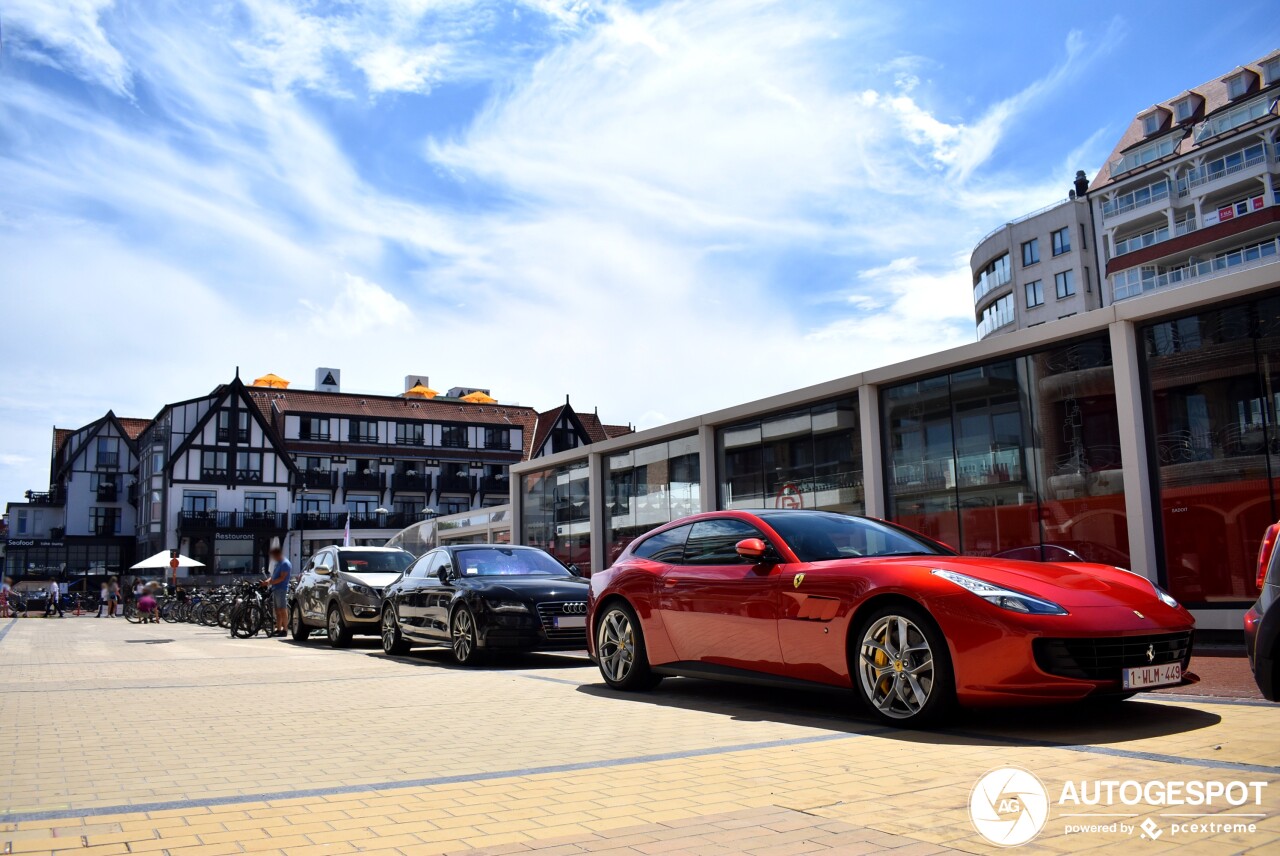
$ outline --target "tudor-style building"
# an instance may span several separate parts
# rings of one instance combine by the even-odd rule
[[[430,517],[504,505],[509,499],[509,466],[532,457],[575,448],[632,431],[629,426],[603,425],[595,413],[576,413],[568,402],[547,412],[498,402],[478,387],[455,387],[442,395],[428,388],[425,376],[407,376],[402,395],[342,393],[338,369],[319,369],[313,390],[293,389],[273,374],[247,385],[238,376],[203,396],[164,406],[152,420],[118,420],[112,413],[78,431],[56,430],[52,488],[10,505],[10,572],[16,575],[82,573],[88,567],[125,572],[134,559],[175,547],[206,565],[192,576],[254,574],[265,568],[271,543],[278,538],[296,565],[322,546],[342,542],[349,521],[352,544],[382,544],[398,530]],[[64,521],[83,520],[85,537],[115,538],[118,543],[107,564],[87,555],[70,560],[61,542]]]
[[[131,500],[137,457],[136,439],[149,424],[148,420],[121,418],[110,412],[79,429],[54,429],[49,490],[27,492],[25,501],[9,503],[7,511],[10,523],[5,562],[5,575],[34,577],[120,574],[135,562],[134,535],[135,510]]]
[[[252,573],[265,568],[272,539],[285,540],[288,530],[288,510],[294,471],[291,456],[242,381],[238,377],[205,396],[165,406],[139,438],[137,541],[141,556],[174,546],[207,566],[207,573],[229,574]]]

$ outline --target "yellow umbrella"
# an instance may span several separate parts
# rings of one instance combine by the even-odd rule
[[[461,400],[471,403],[497,403],[497,400],[491,397],[485,393],[477,390],[462,397]]]
[[[425,398],[433,398],[439,395],[437,391],[419,383],[405,392],[405,396],[417,396]]]
[[[291,382],[271,373],[265,375],[254,380],[253,386],[258,387],[266,387],[283,389],[288,387]]]

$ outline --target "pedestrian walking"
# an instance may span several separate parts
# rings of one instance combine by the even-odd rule
[[[112,576],[109,581],[108,592],[108,617],[115,617],[120,599],[120,584],[118,578]]]
[[[275,564],[268,579],[264,583],[268,589],[271,596],[275,615],[275,636],[286,636],[287,626],[287,592],[292,568],[290,562],[284,555],[281,546],[274,546],[270,552],[270,557]]]
[[[10,599],[13,588],[11,578],[5,577],[0,580],[0,617],[6,618],[10,617]]]
[[[48,589],[48,601],[46,605],[45,618],[51,617],[55,612],[59,618],[65,618],[61,598],[61,587],[56,579],[49,582]]]
[[[101,618],[110,608],[109,603],[111,599],[110,594],[110,587],[108,582],[105,580],[101,583],[99,599],[100,600],[97,615],[94,617]]]

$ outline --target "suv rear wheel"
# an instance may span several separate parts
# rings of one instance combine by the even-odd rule
[[[301,642],[305,641],[310,637],[311,629],[303,621],[299,606],[295,604],[290,613],[289,627],[292,638],[296,641]]]

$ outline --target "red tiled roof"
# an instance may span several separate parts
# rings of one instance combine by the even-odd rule
[[[525,445],[522,457],[528,458],[538,414],[530,407],[496,404],[472,404],[449,400],[406,398],[345,393],[331,393],[301,390],[248,388],[248,394],[263,414],[283,436],[283,417],[288,412],[299,414],[309,413],[408,421],[454,422],[522,428]]]
[[[533,452],[541,449],[554,427],[567,411],[575,416],[585,432],[589,443],[596,443],[634,431],[629,426],[607,425],[603,424],[596,413],[578,413],[567,403],[551,410],[538,414],[535,434],[532,445]]]
[[[119,418],[119,422],[130,439],[136,440],[152,423],[152,419],[132,418]]]
[[[1259,88],[1262,77],[1261,63],[1280,55],[1280,51],[1273,51],[1257,60],[1174,96],[1168,100],[1143,110],[1132,121],[1095,177],[1090,187],[1091,192],[1112,184],[1111,163],[1132,148],[1171,131],[1173,103],[1190,94],[1200,96],[1204,103],[1180,126],[1185,134],[1169,158],[1185,155],[1197,148],[1192,131],[1195,125],[1217,111],[1256,96],[1264,90]],[[1255,75],[1248,92],[1233,102],[1229,97],[1228,88],[1223,79],[1240,71],[1250,71]],[[1144,132],[1143,123],[1139,117],[1157,108],[1170,112],[1162,129],[1149,137]],[[1135,169],[1122,174],[1116,181],[1143,174],[1149,169]],[[1274,84],[1265,90],[1280,93],[1280,85]],[[1210,138],[1207,142],[1214,145],[1218,142],[1218,138]]]
[[[603,427],[605,434],[609,439],[629,434],[634,433],[635,429],[629,425],[613,425],[605,424]]]
[[[55,426],[53,430],[53,451],[55,456],[60,452],[67,438],[74,433],[76,429],[68,429],[58,428]]]

